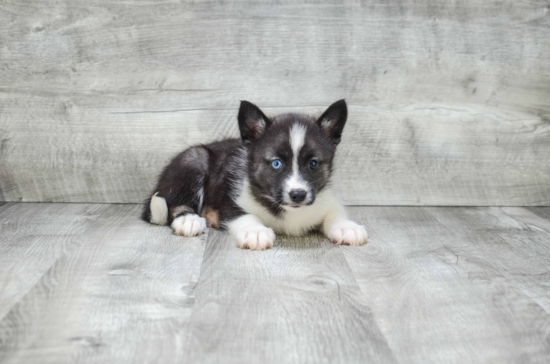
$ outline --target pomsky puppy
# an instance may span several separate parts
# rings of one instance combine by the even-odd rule
[[[319,228],[333,243],[357,246],[367,242],[367,234],[365,228],[348,219],[344,209],[337,201],[330,189],[330,184],[336,147],[339,143],[347,117],[347,105],[343,99],[331,105],[319,118],[291,113],[268,118],[258,107],[247,101],[241,102],[238,118],[241,139],[228,139],[202,145],[193,146],[179,154],[165,167],[151,197],[146,202],[142,217],[147,222],[162,225],[170,225],[177,235],[196,236],[205,231],[208,222],[211,227],[226,229],[236,240],[239,247],[257,250],[272,248],[276,233],[291,235],[300,235]]]

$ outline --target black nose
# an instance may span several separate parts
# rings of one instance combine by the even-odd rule
[[[291,190],[289,194],[293,202],[298,203],[304,201],[306,197],[307,193],[305,190]]]

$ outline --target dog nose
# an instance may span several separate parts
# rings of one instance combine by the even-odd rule
[[[293,202],[298,203],[304,201],[306,197],[307,193],[305,190],[291,190],[289,194]]]

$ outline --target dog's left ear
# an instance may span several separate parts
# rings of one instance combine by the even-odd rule
[[[334,145],[339,144],[341,137],[347,118],[347,106],[344,98],[332,104],[321,116],[317,121],[317,123],[322,130],[326,133],[332,141]]]
[[[260,138],[271,123],[269,119],[257,106],[247,101],[241,101],[238,117],[238,120],[241,137],[244,143],[255,141]]]

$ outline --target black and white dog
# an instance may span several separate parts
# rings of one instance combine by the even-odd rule
[[[330,184],[334,157],[347,117],[347,105],[343,99],[332,104],[318,119],[299,114],[286,114],[269,118],[255,105],[246,101],[241,102],[238,119],[241,138],[224,140],[192,147],[177,155],[163,171],[151,198],[147,200],[142,217],[145,221],[161,225],[169,224],[177,235],[196,236],[205,231],[208,220],[211,227],[227,229],[241,248],[260,250],[272,248],[275,238],[274,232],[291,235],[300,235],[318,228],[335,244],[361,245],[368,240],[365,228],[348,219],[343,208],[332,194]]]

